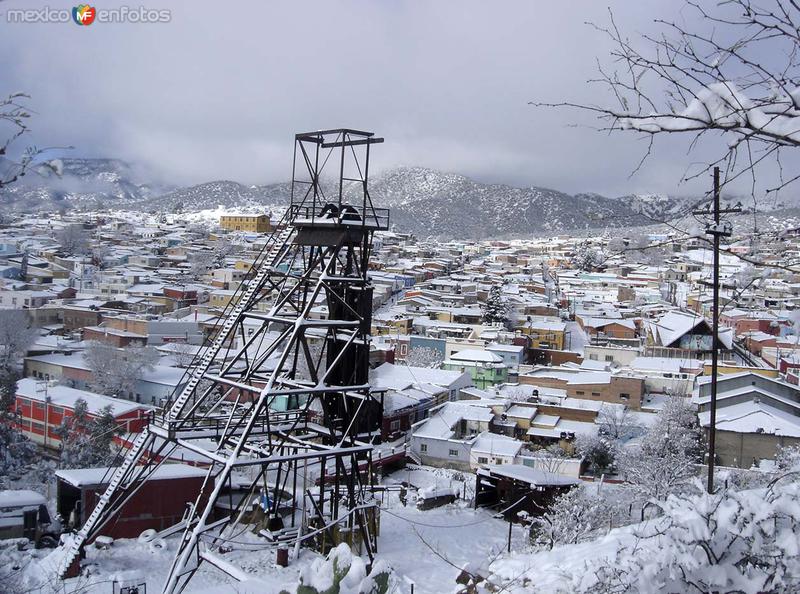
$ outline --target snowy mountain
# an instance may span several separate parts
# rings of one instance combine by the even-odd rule
[[[24,178],[0,191],[3,207],[13,211],[28,212],[42,211],[46,212],[72,208],[85,209],[102,208],[110,202],[121,205],[133,204],[159,195],[172,188],[164,184],[156,184],[148,174],[123,161],[115,159],[98,159],[71,158],[59,160],[59,176],[52,168],[41,166],[29,170]]]
[[[373,182],[371,193],[376,204],[390,207],[393,222],[401,229],[410,229],[422,236],[466,237],[475,238],[508,236],[524,234],[552,234],[581,229],[634,226],[652,223],[646,218],[639,216],[626,199],[609,198],[596,194],[570,195],[556,190],[536,187],[520,188],[496,184],[481,184],[464,176],[421,168],[400,168],[386,173]]]
[[[654,194],[634,195],[612,198],[592,193],[571,195],[557,190],[538,187],[522,188],[499,184],[483,184],[461,175],[418,167],[389,170],[371,181],[371,194],[375,205],[391,208],[391,221],[397,230],[412,232],[421,237],[468,238],[508,237],[523,235],[549,235],[591,229],[610,229],[649,225],[681,216],[696,207],[697,199]],[[189,212],[212,208],[257,207],[261,205],[268,209],[288,204],[290,183],[250,186],[224,180],[177,188],[153,183],[145,173],[120,160],[110,159],[63,159],[63,174],[59,176],[49,169],[42,168],[28,174],[21,183],[14,184],[0,192],[5,210],[25,212],[36,211],[45,212],[75,208],[84,210],[105,208],[132,209],[149,212]]]

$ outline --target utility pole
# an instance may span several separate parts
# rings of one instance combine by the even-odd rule
[[[738,208],[720,209],[720,172],[719,167],[714,167],[713,174],[713,205],[712,210],[693,211],[694,215],[713,215],[713,224],[707,226],[706,234],[713,236],[713,271],[712,348],[711,390],[710,401],[710,414],[708,448],[708,466],[707,489],[708,493],[713,493],[714,487],[715,442],[716,424],[717,390],[719,350],[719,295],[720,241],[721,236],[730,237],[732,234],[732,227],[730,223],[720,224],[720,214],[737,213],[742,211]]]

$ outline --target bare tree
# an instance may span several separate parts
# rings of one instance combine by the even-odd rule
[[[23,93],[13,93],[0,100],[0,189],[18,181],[34,168],[42,167],[59,175],[63,173],[63,163],[58,159],[46,160],[43,155],[52,148],[39,149],[35,147],[27,147],[19,159],[13,160],[8,157],[9,150],[14,142],[30,130],[28,123],[31,117],[31,110],[26,106],[31,97]],[[3,131],[7,128],[8,132]]]
[[[608,26],[594,26],[606,34],[612,42],[611,65],[600,65],[598,77],[593,82],[610,91],[608,102],[589,104],[570,101],[531,103],[540,106],[576,108],[596,115],[603,131],[639,133],[650,139],[645,153],[632,172],[638,171],[652,152],[657,138],[677,134],[686,135],[690,152],[706,139],[721,138],[715,157],[690,165],[681,181],[698,178],[717,165],[723,170],[722,187],[740,179],[750,184],[754,211],[758,210],[757,172],[764,166],[776,167],[778,173],[768,182],[758,184],[769,196],[800,178],[796,171],[784,168],[783,159],[800,144],[800,4],[792,0],[731,0],[707,4],[686,0],[680,21],[657,19],[658,33],[640,35],[632,38],[619,29],[612,13]],[[692,236],[708,242],[707,236],[686,228],[686,222],[654,219],[643,212],[642,216],[656,223],[667,223],[677,234],[669,243]],[[765,265],[759,258],[722,249],[727,253],[755,265]],[[798,272],[797,262],[789,262],[777,267],[790,272]],[[627,247],[622,251],[634,251],[637,247]]]
[[[198,347],[187,343],[174,343],[172,346],[172,353],[178,366],[184,368],[189,366],[193,361],[198,350]]]
[[[25,354],[36,338],[37,332],[35,328],[31,327],[27,313],[22,310],[0,310],[0,370],[11,370]]]
[[[780,159],[781,150],[800,147],[800,4],[778,0],[729,0],[707,6],[688,0],[681,23],[660,19],[654,21],[663,28],[658,34],[643,34],[635,42],[618,29],[612,13],[609,26],[600,28],[613,42],[612,58],[617,67],[612,70],[600,66],[600,77],[595,81],[612,90],[615,100],[613,105],[591,105],[568,102],[541,104],[573,107],[596,113],[609,131],[633,131],[649,135],[651,140],[662,134],[687,133],[693,135],[690,150],[701,137],[717,131],[729,139],[716,161],[702,164],[699,172],[687,173],[687,178],[698,175],[715,165],[726,164],[726,184],[751,171],[766,159]],[[800,174],[781,178],[773,191],[795,180]]]
[[[618,441],[623,441],[635,436],[641,431],[641,428],[636,422],[627,407],[621,406],[603,406],[598,414],[597,423],[599,426],[599,431],[605,436]]]
[[[151,347],[132,347],[124,349],[97,342],[91,342],[84,352],[84,359],[91,369],[93,377],[90,383],[92,388],[104,394],[124,397],[134,394],[136,382],[143,377],[144,372],[152,369],[158,360],[158,354]]]
[[[86,254],[89,250],[90,238],[88,233],[81,225],[73,224],[64,227],[56,233],[55,237],[64,252],[70,255]]]

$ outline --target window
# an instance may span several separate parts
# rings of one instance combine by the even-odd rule
[[[400,420],[398,419],[396,420],[392,420],[390,423],[390,431],[398,431],[400,428]]]
[[[488,458],[484,457],[478,457],[477,460],[479,464],[488,464]]]
[[[421,444],[420,445],[420,452],[422,453],[426,453],[428,448],[427,449],[427,444],[423,444],[425,443]]]
[[[613,355],[605,355],[604,359],[605,359],[606,362],[612,362],[614,359]]]
[[[620,400],[627,401],[630,399],[630,394],[626,393],[620,393],[619,396]]]
[[[458,455],[458,450],[456,449],[449,449],[449,456],[452,457],[457,457]]]
[[[494,462],[497,465],[501,465],[503,464],[503,460],[500,458],[496,458],[495,457]]]
[[[44,425],[41,423],[36,422],[32,422],[31,425],[33,431],[39,433],[44,434]]]
[[[594,397],[601,397],[601,393],[592,391],[592,396]]]
[[[584,395],[584,391],[576,391],[576,395],[581,396],[583,396]]]
[[[598,358],[597,354],[590,354],[589,357],[590,360],[597,361],[598,359]]]
[[[34,403],[34,409],[38,411],[44,411],[44,403],[42,402],[38,402],[38,401]]]
[[[52,406],[51,404],[51,413],[56,414],[63,414],[64,412],[64,408],[59,406]]]

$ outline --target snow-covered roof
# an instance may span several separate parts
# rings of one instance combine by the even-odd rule
[[[781,436],[800,437],[800,418],[771,406],[765,402],[748,401],[717,409],[716,426],[717,431],[727,431],[739,433],[761,433]],[[706,427],[710,425],[710,411],[698,413],[700,425]]]
[[[426,383],[449,388],[453,384],[465,374],[457,371],[399,365],[394,365],[390,363],[385,363],[371,371],[370,383],[374,389],[389,389],[402,390],[416,384]]]
[[[472,444],[472,452],[494,456],[515,457],[519,452],[522,447],[522,442],[508,436],[487,432],[482,432]]]
[[[549,472],[518,464],[510,464],[508,465],[489,465],[484,469],[478,470],[478,474],[486,474],[490,473],[494,475],[506,477],[517,481],[529,483],[532,488],[539,486],[563,486],[580,484],[580,480],[575,478]]]
[[[65,469],[55,471],[57,477],[75,487],[84,487],[104,484],[109,481],[115,469],[107,467],[99,468]],[[206,477],[207,470],[193,466],[181,464],[163,464],[153,472],[147,480],[168,480],[186,478]]]
[[[31,490],[2,490],[0,493],[0,509],[7,508],[12,508],[32,506],[45,505],[47,501],[45,497],[39,493]]]
[[[77,399],[83,399],[87,404],[89,414],[99,414],[106,406],[110,406],[112,414],[116,417],[139,409],[144,410],[149,410],[148,406],[95,393],[59,385],[47,385],[32,378],[22,378],[17,383],[16,395],[35,401],[44,402],[48,397],[52,405],[73,409]]]
[[[449,358],[454,361],[480,362],[491,363],[502,363],[503,359],[498,355],[489,351],[480,349],[466,349],[453,353]]]
[[[414,437],[423,437],[449,439],[455,434],[454,426],[462,420],[489,423],[494,417],[493,411],[487,406],[469,404],[468,402],[448,402],[437,410],[414,431]]]

